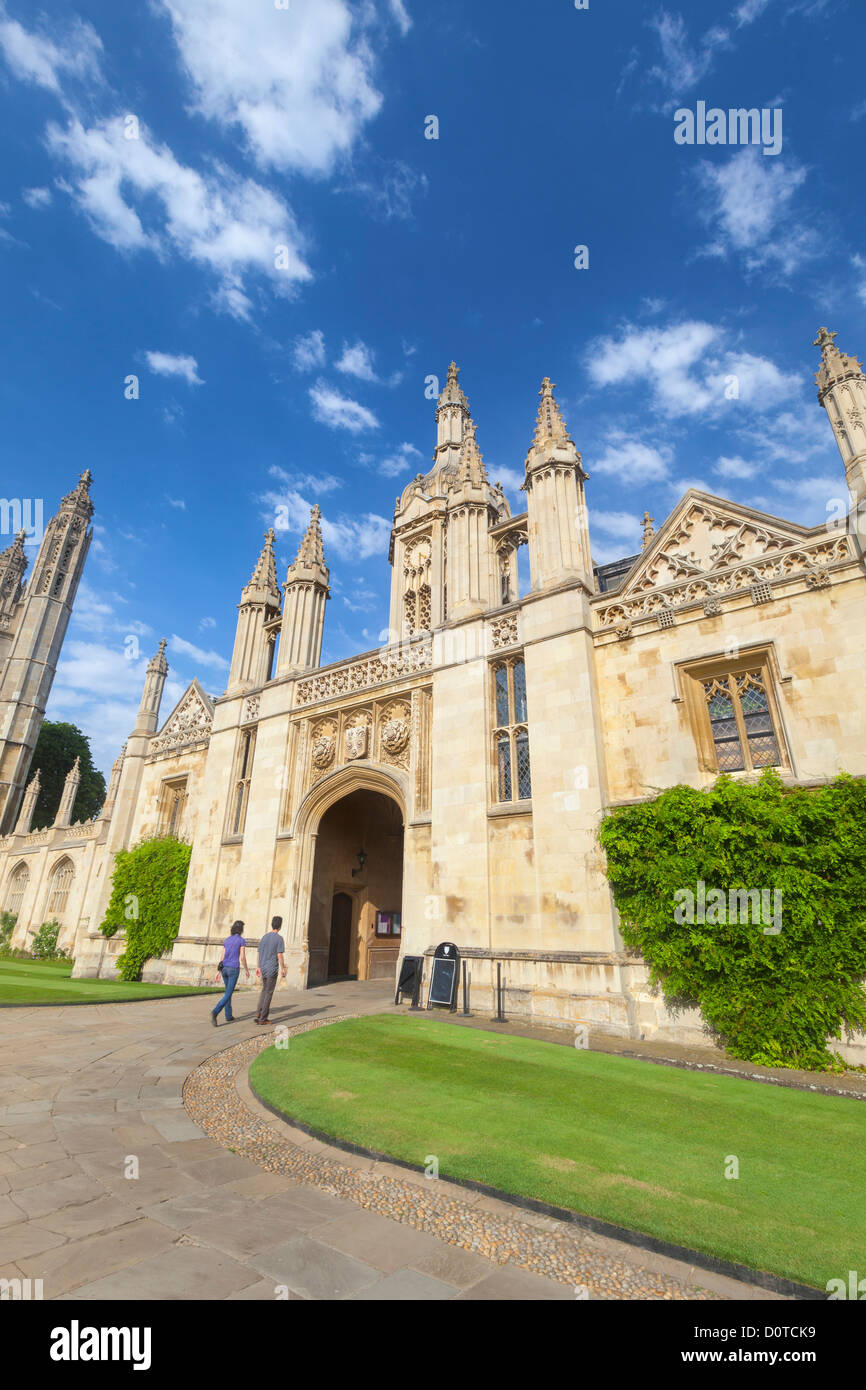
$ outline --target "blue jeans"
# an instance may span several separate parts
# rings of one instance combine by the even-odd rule
[[[229,968],[222,971],[225,988],[224,994],[212,1011],[215,1018],[220,1012],[224,1007],[226,1021],[232,1021],[231,998],[239,977],[240,968]]]

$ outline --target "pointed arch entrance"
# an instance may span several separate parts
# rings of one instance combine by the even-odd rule
[[[309,954],[308,985],[312,986],[330,980],[392,978],[400,950],[403,873],[403,813],[395,796],[371,786],[361,786],[349,791],[323,810],[316,831],[308,918],[307,945]]]

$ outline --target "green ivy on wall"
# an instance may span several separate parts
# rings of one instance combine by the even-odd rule
[[[191,846],[171,837],[148,839],[131,850],[118,852],[113,870],[111,899],[100,931],[109,938],[122,930],[126,936],[126,950],[117,958],[120,978],[127,981],[139,980],[144,963],[169,949],[178,933],[191,853]]]
[[[827,1047],[828,1040],[866,1027],[866,779],[843,775],[821,788],[786,788],[775,771],[767,769],[755,784],[723,776],[706,792],[678,785],[648,802],[614,809],[603,819],[599,832],[626,946],[642,955],[670,1007],[700,1007],[706,1023],[733,1056],[769,1066],[838,1071],[845,1064]]]

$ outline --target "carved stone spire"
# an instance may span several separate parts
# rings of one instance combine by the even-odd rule
[[[280,616],[280,593],[277,578],[274,552],[275,532],[270,528],[265,534],[263,548],[254,568],[250,582],[243,588],[239,605],[235,641],[226,693],[261,687],[270,678],[275,640],[275,625]]]
[[[32,819],[41,789],[40,771],[38,768],[26,789],[22,800],[22,804],[15,830],[15,834],[29,834],[31,826]]]
[[[843,461],[853,509],[866,498],[866,376],[859,360],[840,351],[835,344],[836,333],[821,326],[813,345],[821,348],[822,364],[815,377],[819,403],[826,409]]]
[[[459,369],[453,361],[449,366],[446,384],[439,397],[436,413],[437,431],[437,443],[434,452],[434,473],[456,473],[459,463],[461,449],[466,428],[471,421],[468,399],[459,384]]]
[[[534,436],[526,460],[526,472],[523,490],[527,493],[528,529],[532,590],[540,590],[578,579],[591,593],[595,587],[592,565],[584,484],[588,476],[583,469],[580,455],[570,435],[554,395],[554,384],[547,376],[542,382]]]
[[[483,459],[477,444],[475,423],[470,417],[465,427],[463,441],[461,448],[458,478],[461,483],[469,483],[478,486],[488,481]]]
[[[642,550],[646,549],[655,534],[654,524],[654,520],[646,510],[643,515],[643,525]]]
[[[0,616],[6,616],[13,612],[22,594],[22,583],[28,562],[24,549],[27,532],[23,530],[16,535],[12,545],[0,552]]]
[[[280,602],[280,592],[277,578],[274,548],[275,540],[275,531],[270,527],[264,537],[264,545],[254,568],[249,583],[242,591],[241,605],[248,603],[265,603],[279,614]]]
[[[138,734],[154,734],[158,727],[159,711],[165,682],[169,667],[165,657],[166,639],[162,638],[159,643],[157,652],[148,663],[140,706],[134,732]]]
[[[81,778],[80,767],[80,758],[76,757],[75,762],[66,777],[58,811],[53,826],[65,827],[70,825],[73,808]]]
[[[537,415],[536,427],[530,451],[544,455],[552,447],[570,446],[580,460],[553,393],[555,384],[547,377],[543,379],[539,394],[541,398]]]
[[[288,568],[285,585],[278,664],[278,674],[292,674],[317,668],[320,663],[323,636],[325,603],[330,596],[329,571],[325,564],[319,505],[312,507],[310,520],[294,561]]]
[[[124,742],[120,753],[113,763],[108,787],[104,804],[101,813],[101,819],[106,820],[110,819],[116,799],[128,743]]]
[[[294,564],[310,567],[319,566],[324,567],[324,553],[321,526],[321,514],[319,506],[315,504],[312,509],[310,521],[298,550]]]
[[[92,480],[92,475],[89,469],[85,469],[80,476],[77,484],[73,491],[63,497],[61,501],[61,510],[74,510],[84,515],[88,520],[93,516],[94,506],[90,496],[90,487]]]

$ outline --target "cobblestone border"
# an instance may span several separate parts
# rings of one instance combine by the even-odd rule
[[[664,1272],[628,1264],[572,1231],[559,1229],[564,1223],[629,1243],[779,1293],[800,1298],[822,1298],[820,1292],[727,1263],[539,1203],[533,1205],[534,1217],[519,1207],[512,1196],[480,1184],[447,1182],[449,1187],[467,1187],[514,1206],[515,1217],[485,1210],[437,1186],[349,1166],[332,1156],[339,1148],[412,1171],[414,1166],[331,1139],[299,1125],[329,1148],[324,1151],[309,1151],[267,1125],[242,1102],[234,1081],[273,1040],[272,1033],[253,1037],[212,1056],[190,1073],[183,1086],[183,1103],[190,1117],[218,1144],[249,1159],[268,1172],[279,1173],[414,1228],[501,1265],[509,1264],[574,1288],[576,1295],[598,1299],[711,1300],[725,1297],[698,1285],[690,1286]],[[288,1030],[291,1037],[359,1015],[342,1015],[307,1021]],[[284,1123],[294,1123],[274,1110]]]

